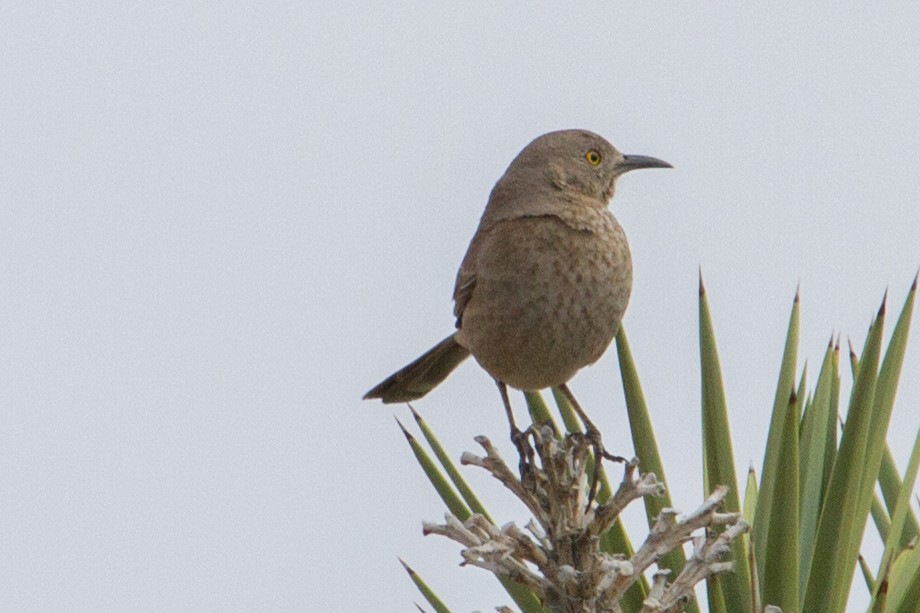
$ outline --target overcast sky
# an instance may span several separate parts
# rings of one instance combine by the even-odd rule
[[[760,465],[788,314],[797,284],[802,292],[801,354],[814,375],[832,332],[860,344],[886,289],[898,311],[920,263],[920,9],[911,3],[770,2],[769,6],[627,2],[569,5],[496,3],[300,3],[82,3],[6,2],[0,4],[0,576],[0,610],[17,611],[411,611],[418,595],[396,560],[402,556],[459,612],[511,603],[486,571],[459,567],[459,546],[421,533],[421,521],[442,519],[443,507],[424,479],[392,417],[409,418],[406,408],[360,401],[363,392],[451,331],[453,278],[492,186],[518,150],[542,132],[575,127],[598,131],[625,152],[663,157],[675,170],[635,173],[621,180],[612,208],[629,235],[635,266],[634,293],[625,321],[659,438],[675,505],[689,512],[702,500],[696,274],[703,268],[721,354],[739,470]],[[471,360],[417,405],[455,458],[484,433],[511,453],[499,398],[488,376]],[[632,454],[613,351],[574,378],[571,387],[616,453]],[[913,330],[889,440],[902,470],[920,421],[920,338]],[[523,510],[483,475],[466,471],[499,522],[524,519]],[[856,611],[866,594],[857,573],[852,601]],[[634,511],[629,528],[638,539],[645,523]],[[870,537],[866,546],[874,566],[880,553]]]

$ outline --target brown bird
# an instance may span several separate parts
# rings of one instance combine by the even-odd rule
[[[632,263],[626,235],[608,208],[618,176],[639,168],[671,168],[669,163],[652,157],[622,154],[599,135],[583,130],[563,130],[541,135],[525,147],[516,157],[494,187],[482,217],[458,272],[454,292],[456,331],[414,361],[370,390],[364,399],[380,398],[386,403],[411,401],[427,394],[470,354],[497,381],[514,436],[520,435],[513,421],[506,385],[525,391],[557,386],[572,403],[589,432],[597,432],[565,385],[578,370],[598,360],[611,342],[620,325],[632,288]]]

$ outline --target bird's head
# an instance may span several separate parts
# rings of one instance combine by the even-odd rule
[[[540,175],[558,189],[569,191],[601,201],[605,205],[613,195],[617,178],[629,171],[642,168],[672,168],[670,164],[657,158],[641,155],[624,155],[601,136],[586,130],[563,130],[545,134],[537,138],[524,148],[511,164],[505,175],[519,174],[533,178],[534,173]]]

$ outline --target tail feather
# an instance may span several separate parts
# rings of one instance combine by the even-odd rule
[[[385,403],[408,402],[422,397],[444,380],[461,362],[469,356],[469,351],[456,342],[452,334],[420,357],[395,373],[376,386],[364,395],[364,399],[380,399]]]

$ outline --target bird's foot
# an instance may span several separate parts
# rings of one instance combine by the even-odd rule
[[[596,499],[602,472],[602,460],[605,459],[616,462],[622,463],[626,463],[627,459],[621,456],[614,455],[607,452],[603,445],[600,431],[595,428],[593,423],[589,423],[586,429],[585,436],[592,448],[594,456],[594,467],[592,477],[592,481],[588,497],[587,507],[590,507],[592,502]]]
[[[511,440],[518,452],[519,458],[519,470],[521,481],[526,484],[532,476],[532,470],[534,459],[534,451],[528,440],[532,432],[531,427],[524,431],[519,430],[516,425],[512,424],[511,429]]]
[[[586,432],[586,436],[590,442],[596,456],[611,461],[619,463],[627,463],[628,459],[624,457],[612,454],[606,451],[603,445],[600,432],[592,427]]]

